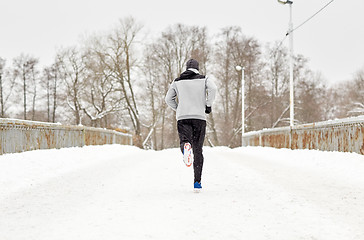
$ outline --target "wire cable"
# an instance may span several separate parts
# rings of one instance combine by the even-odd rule
[[[277,46],[275,51],[277,51],[281,46],[287,37],[287,34],[279,43]]]
[[[286,35],[289,35],[290,32],[293,32],[302,26],[314,17],[328,6],[335,0],[332,0],[329,2],[314,14],[310,17],[295,28],[289,32],[288,31]]]
[[[284,38],[280,41],[276,48],[274,49],[270,55],[270,59],[274,54],[274,57],[276,53],[286,39],[290,32],[292,32],[296,30],[302,26],[314,17],[328,6],[335,0],[332,0],[329,2],[314,14],[310,17],[295,28],[291,31],[286,33]]]

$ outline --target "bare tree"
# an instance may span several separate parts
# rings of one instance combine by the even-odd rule
[[[148,129],[147,137],[151,137],[153,132],[153,144],[162,148],[176,146],[178,145],[177,133],[174,129],[176,124],[176,119],[173,111],[166,111],[167,109],[164,100],[165,95],[169,88],[169,84],[185,70],[185,64],[191,57],[200,62],[200,69],[202,73],[207,73],[207,62],[209,61],[210,47],[208,40],[207,32],[206,28],[178,24],[169,27],[163,32],[160,37],[148,45],[145,51],[145,59],[143,67],[143,72],[147,79],[148,99],[149,105],[147,106],[152,116],[147,116],[149,124],[144,124]],[[158,137],[160,143],[157,143],[157,129],[160,129]]]
[[[59,68],[59,64],[56,60],[56,63],[53,64],[49,67],[45,67],[43,70],[42,84],[46,91],[47,109],[47,121],[49,122],[53,122],[53,124],[56,120],[57,99],[58,99],[57,91],[59,86],[58,76]]]
[[[1,58],[0,59],[0,96],[1,112],[1,116],[3,119],[4,115],[4,99],[3,94],[4,96],[3,83],[3,78],[5,66],[5,60]]]
[[[37,88],[39,79],[38,74],[39,76],[39,72],[36,66],[38,63],[39,62],[38,59],[34,59],[31,63],[30,68],[31,77],[32,91],[32,115],[31,120],[35,120],[36,104],[37,92]]]
[[[245,131],[256,130],[252,125],[253,120],[256,126],[259,126],[261,121],[261,113],[257,111],[268,102],[264,97],[265,91],[262,85],[262,72],[264,65],[261,59],[262,58],[261,47],[260,43],[254,38],[242,35],[235,38],[231,39],[232,57],[233,64],[243,66],[245,70],[244,75],[245,103],[245,110],[247,114],[245,115],[246,127]],[[232,107],[234,108],[233,114],[234,126],[239,126],[239,128],[235,128],[241,130],[241,93],[241,81],[237,81],[234,85],[235,97]],[[239,79],[241,79],[240,75],[243,72],[239,72]]]
[[[164,101],[164,97],[167,91],[168,91],[169,83],[181,73],[182,66],[178,66],[175,54],[179,52],[179,51],[175,49],[176,41],[172,39],[176,36],[174,36],[172,28],[171,27],[161,34],[161,36],[156,41],[152,43],[146,48],[145,55],[146,60],[143,67],[148,83],[148,94],[152,116],[152,123],[148,127],[149,131],[154,131],[154,138],[156,141],[156,124],[159,120],[157,116],[161,117],[160,132],[160,146],[162,149],[166,147],[166,143],[174,146],[176,141],[175,138],[175,134],[169,134],[173,133],[172,128],[166,124],[168,116],[166,114],[166,105]],[[168,118],[175,122],[175,117],[170,115]],[[171,129],[166,133],[166,129]],[[155,102],[157,98],[159,101]]]
[[[346,109],[348,114],[356,116],[356,115],[360,115],[364,114],[364,69],[360,69],[355,75],[353,81],[351,81],[347,84],[348,88],[348,94],[345,98],[349,99],[348,105]]]
[[[0,91],[1,117],[5,116],[12,97],[19,97],[11,94],[13,87],[19,87],[23,104],[23,118],[35,119],[39,103],[46,103],[46,111],[43,118],[55,122],[57,112],[63,112],[57,118],[70,119],[76,124],[85,124],[97,127],[109,127],[118,124],[133,131],[135,144],[140,147],[159,149],[178,146],[178,138],[175,130],[176,120],[174,112],[167,109],[164,99],[170,83],[184,71],[186,60],[193,58],[200,62],[200,72],[214,79],[218,87],[219,94],[212,113],[207,116],[207,141],[211,145],[241,146],[242,116],[241,72],[234,70],[237,65],[245,67],[245,131],[257,130],[266,127],[274,127],[288,125],[289,106],[289,88],[288,50],[277,43],[270,44],[265,50],[263,56],[261,44],[255,38],[245,36],[241,28],[232,26],[222,29],[220,34],[213,38],[208,37],[207,28],[180,24],[169,26],[154,39],[139,41],[142,27],[134,18],[128,17],[120,20],[115,28],[107,34],[99,35],[81,42],[81,47],[71,47],[58,51],[55,63],[43,70],[43,87],[46,93],[40,97],[38,65],[38,59],[23,54],[14,60],[13,67],[5,69],[5,61],[0,58]],[[322,77],[308,69],[306,58],[297,54],[294,60],[296,122],[314,122],[330,117],[342,117],[364,113],[363,71],[359,71],[353,80],[327,90]],[[215,42],[213,50],[209,42]]]
[[[0,107],[0,117],[4,118],[6,115],[6,110],[8,106],[8,101],[12,93],[15,84],[15,80],[13,76],[9,71],[5,69],[5,65],[6,63],[5,59],[0,58]]]
[[[104,63],[106,68],[105,70],[110,73],[110,78],[118,84],[115,88],[119,93],[122,100],[123,98],[123,108],[126,109],[127,116],[129,117],[134,133],[134,144],[142,148],[141,123],[135,91],[136,85],[135,86],[136,78],[133,71],[136,70],[137,64],[134,46],[137,40],[136,39],[138,34],[142,28],[142,26],[136,22],[135,18],[129,17],[119,21],[119,23],[107,37],[107,44],[108,48],[106,50]]]
[[[288,66],[288,53],[286,48],[281,47],[281,44],[276,42],[273,46],[268,46],[267,49],[268,56],[267,59],[267,67],[266,74],[267,78],[270,83],[270,94],[269,92],[271,102],[270,107],[270,125],[266,127],[275,127],[282,122],[284,115],[285,117],[289,108],[289,103],[288,98],[289,90],[288,86],[289,82],[289,74],[287,66]]]
[[[58,61],[57,63],[53,65],[52,72],[54,73],[53,78],[53,105],[52,118],[52,122],[55,123],[56,121],[56,116],[57,102],[58,94],[57,96],[58,82],[58,70],[59,72],[58,65]]]
[[[47,120],[49,123],[51,118],[50,111],[51,107],[50,105],[51,99],[50,101],[51,93],[51,89],[50,85],[51,79],[51,69],[49,68],[44,68],[43,73],[43,79],[42,84],[44,80],[46,90],[47,106]]]
[[[215,45],[215,69],[214,74],[218,80],[217,82],[222,109],[218,109],[223,116],[218,123],[220,131],[219,136],[221,143],[228,146],[237,146],[241,144],[241,139],[238,134],[241,130],[242,124],[241,120],[242,102],[241,72],[235,71],[235,66],[239,65],[245,67],[245,99],[247,100],[245,106],[246,115],[248,120],[247,129],[254,129],[250,120],[254,115],[265,99],[258,96],[265,89],[261,85],[261,73],[263,66],[261,59],[261,47],[257,40],[253,38],[249,38],[244,35],[239,27],[232,27],[223,28]],[[256,124],[259,120],[257,118]]]
[[[295,58],[294,76],[295,80],[295,118],[298,123],[307,123],[320,121],[325,120],[325,113],[326,111],[324,102],[326,98],[327,92],[327,88],[321,75],[313,73],[307,66],[308,61],[305,57],[301,55],[297,55]]]
[[[36,76],[37,72],[36,67],[38,63],[38,59],[35,58],[28,55],[21,54],[20,56],[14,59],[14,73],[15,77],[21,81],[22,88],[23,94],[23,108],[24,114],[23,112],[24,119],[27,119],[27,99],[28,93],[32,94],[32,119],[34,119],[35,108],[36,94]],[[33,89],[31,90],[29,89],[28,84],[32,83],[33,85]]]
[[[122,110],[122,98],[117,93],[118,82],[112,76],[113,72],[109,66],[111,64],[106,62],[107,58],[106,54],[108,45],[104,43],[102,37],[96,37],[90,40],[91,45],[87,47],[87,51],[86,68],[87,72],[85,82],[86,80],[85,91],[90,94],[86,94],[90,97],[83,98],[83,110],[90,119],[93,126],[98,127],[109,127],[108,116]]]
[[[84,60],[85,56],[75,47],[71,47],[71,48],[60,50],[57,55],[57,60],[59,64],[60,75],[59,76],[63,81],[66,86],[67,96],[67,103],[69,107],[72,111],[74,116],[74,121],[77,125],[81,124],[81,114],[82,109],[81,102],[81,98],[84,85],[85,71],[85,65]]]
[[[238,128],[235,121],[230,121],[234,113],[234,110],[238,111],[235,115],[239,115],[238,109],[232,109],[235,94],[238,99],[240,93],[239,90],[240,83],[238,73],[235,73],[235,65],[242,65],[240,62],[235,64],[233,58],[233,50],[232,45],[241,35],[241,29],[237,27],[228,27],[223,29],[222,29],[215,46],[215,53],[214,58],[217,71],[214,72],[217,79],[218,92],[221,100],[221,105],[222,109],[216,109],[223,117],[220,118],[218,124],[220,144],[226,145],[230,145],[234,132]]]
[[[0,59],[0,96],[1,112],[1,117],[4,117],[4,104],[3,91],[4,93],[3,88],[3,79],[5,64],[5,60],[1,58]]]

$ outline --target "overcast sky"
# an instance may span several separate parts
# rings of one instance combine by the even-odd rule
[[[145,25],[146,30],[152,33],[159,33],[171,24],[180,23],[191,25],[206,26],[211,35],[216,33],[222,28],[228,26],[240,26],[245,35],[254,37],[264,44],[283,40],[288,27],[289,13],[289,6],[280,4],[275,0],[226,0],[222,1],[200,0],[186,0],[180,1],[160,0],[15,0],[8,1],[0,0],[0,57],[7,59],[7,65],[11,64],[13,58],[23,53],[29,54],[40,59],[41,64],[51,64],[58,46],[70,46],[78,43],[82,35],[98,32],[106,31],[116,24],[119,18],[132,16]],[[364,0],[334,0],[328,7],[294,33],[294,52],[302,54],[310,60],[309,65],[312,70],[320,72],[330,85],[351,79],[357,71],[364,68]],[[294,27],[300,24],[332,0],[293,0],[293,21]],[[288,39],[283,43],[288,47]]]

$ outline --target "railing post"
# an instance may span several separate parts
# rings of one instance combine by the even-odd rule
[[[86,144],[86,138],[85,127],[83,127],[82,130],[82,144],[81,142],[82,146],[81,147],[85,146]]]
[[[289,131],[289,148],[292,149],[292,126],[290,126]]]

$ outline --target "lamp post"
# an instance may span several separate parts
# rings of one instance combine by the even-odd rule
[[[235,67],[237,71],[241,71],[242,72],[241,83],[242,99],[242,146],[244,146],[244,141],[243,137],[245,130],[245,109],[244,105],[245,105],[244,101],[245,95],[244,84],[244,67],[238,66]]]
[[[287,34],[288,36],[289,34],[289,52],[290,58],[289,56],[290,62],[289,64],[290,68],[290,126],[293,127],[294,123],[294,90],[293,71],[293,34],[292,29],[293,31],[292,14],[292,6],[293,2],[289,0],[278,0],[279,3],[284,4],[289,4],[290,9],[289,28]]]

